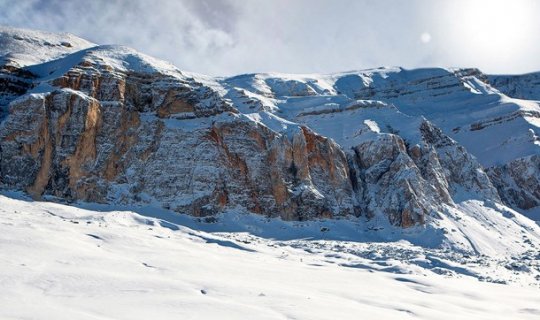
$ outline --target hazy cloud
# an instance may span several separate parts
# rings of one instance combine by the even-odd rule
[[[471,51],[470,34],[454,32],[459,23],[460,10],[468,10],[467,2],[450,0],[446,1],[420,0],[410,1],[388,0],[275,0],[271,1],[255,0],[163,0],[159,1],[143,0],[120,1],[116,0],[71,1],[53,0],[0,0],[0,24],[54,31],[70,32],[100,44],[124,44],[151,55],[173,62],[181,69],[217,75],[267,71],[292,72],[329,72],[392,65],[408,67],[431,66],[477,66],[489,72],[520,72],[540,69],[536,58],[540,52],[537,45],[518,50],[508,51],[498,61],[496,51],[487,58],[482,50]],[[538,43],[537,27],[527,35],[531,42]],[[514,0],[508,2],[524,5],[527,0]],[[497,21],[495,16],[493,23],[510,23],[506,21]],[[529,10],[539,10],[536,5]]]

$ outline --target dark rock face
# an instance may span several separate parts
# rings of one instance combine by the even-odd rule
[[[491,84],[502,92],[510,97],[531,100],[540,100],[540,73],[529,73],[531,74],[517,75],[491,75],[487,77],[490,84]]]
[[[490,168],[488,173],[495,186],[496,186],[503,201],[511,206],[527,210],[536,207],[540,205],[540,156],[531,156],[525,158],[517,159],[503,166]]]
[[[381,212],[388,216],[391,223],[405,227],[424,223],[427,216],[441,211],[443,204],[452,205],[458,189],[488,199],[498,200],[497,192],[476,160],[454,141],[450,139],[430,123],[425,120],[420,127],[422,143],[409,147],[400,136],[393,134],[377,135],[354,148],[354,154],[349,157],[349,163],[354,173],[353,185],[363,209],[369,217]]]
[[[7,65],[0,66],[0,120],[6,116],[7,116],[7,107],[11,101],[24,94],[31,88],[35,76],[32,74],[20,68]]]

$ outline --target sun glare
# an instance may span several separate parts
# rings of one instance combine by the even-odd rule
[[[469,0],[465,1],[452,1],[452,8],[448,12],[452,14],[451,19],[451,33],[462,54],[469,54],[482,55],[483,59],[492,60],[499,63],[515,59],[520,55],[520,51],[527,50],[531,45],[531,35],[536,31],[533,25],[534,19],[533,12],[534,0]]]

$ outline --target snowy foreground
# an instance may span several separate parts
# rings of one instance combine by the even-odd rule
[[[540,291],[534,265],[511,267],[513,261],[463,256],[417,247],[405,241],[383,243],[324,240],[332,231],[325,232],[317,239],[289,239],[261,238],[246,232],[205,232],[127,211],[94,211],[57,204],[16,199],[0,195],[0,319],[331,319],[521,319],[538,319],[540,315]],[[191,227],[198,225],[192,220]]]

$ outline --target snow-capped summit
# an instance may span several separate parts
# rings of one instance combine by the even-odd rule
[[[53,60],[74,52],[87,48],[95,46],[95,44],[71,34],[67,33],[53,33],[49,32],[0,26],[0,66],[9,65],[16,67],[24,67]]]

